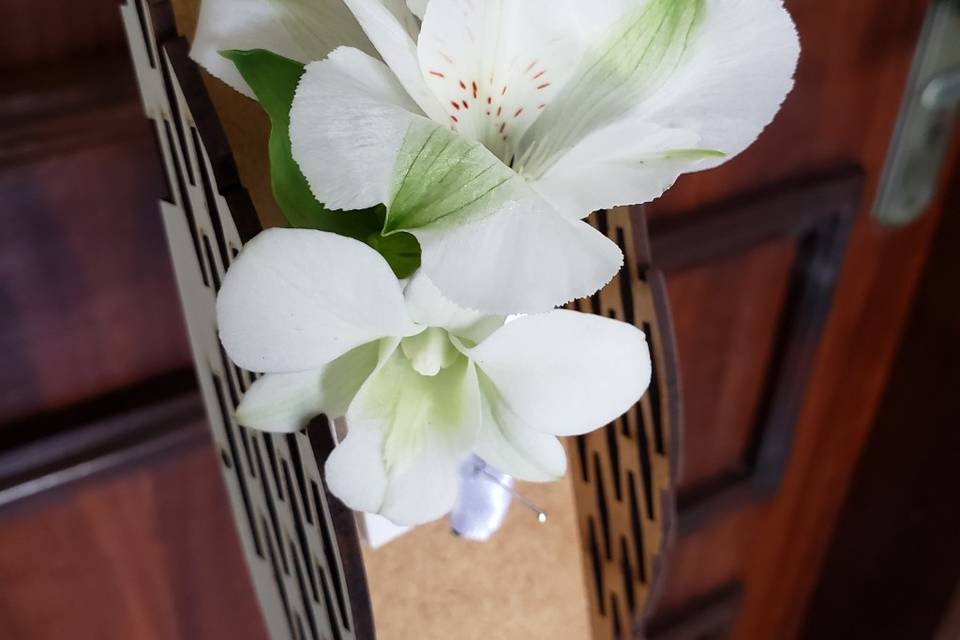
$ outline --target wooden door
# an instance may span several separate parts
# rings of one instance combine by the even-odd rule
[[[669,194],[649,207],[655,264],[667,271],[680,358],[686,430],[678,538],[664,566],[667,576],[650,624],[650,639],[730,637],[761,640],[797,637],[858,456],[871,427],[942,205],[938,199],[919,223],[901,230],[881,230],[868,217],[927,1],[786,0],[804,43],[796,86],[775,123],[747,153],[715,171],[684,177]],[[223,543],[231,528],[195,401],[191,412],[175,404],[189,359],[154,203],[164,186],[129,71],[114,0],[44,3],[0,0],[0,48],[6,85],[0,103],[0,182],[7,224],[2,238],[5,303],[0,338],[14,364],[7,367],[0,404],[0,502],[51,482],[50,466],[89,470],[90,460],[127,460],[138,469],[63,493],[61,501],[5,513],[0,627],[19,637],[55,638],[68,628],[77,638],[180,637],[262,637],[236,543]],[[165,449],[171,457],[146,467],[143,441],[161,442],[174,431],[193,433],[186,451]],[[188,521],[202,515],[209,524],[185,536],[152,526],[152,518]],[[107,434],[104,448],[82,438],[66,453],[60,434],[70,431]],[[118,198],[103,175],[127,170],[140,176]],[[130,214],[119,241],[103,242],[109,219]],[[27,459],[22,453],[47,442],[57,458]],[[92,535],[115,563],[90,553]],[[90,406],[108,407],[124,415],[91,416]],[[141,535],[123,535],[125,521],[139,523]],[[231,589],[202,591],[220,577]],[[43,286],[44,297],[18,298]],[[229,610],[231,626],[218,626]]]
[[[779,639],[796,637],[860,451],[869,432],[942,205],[938,199],[917,224],[898,230],[880,228],[869,217],[927,3],[817,0],[787,1],[803,44],[795,88],[775,122],[749,151],[717,170],[683,177],[672,191],[648,208],[654,264],[666,271],[678,346],[685,430],[678,502],[680,530],[665,567],[667,576],[649,627],[649,638],[706,638]]]

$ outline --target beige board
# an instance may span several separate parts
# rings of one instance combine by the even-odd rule
[[[520,484],[517,488],[549,513],[547,524],[540,524],[532,513],[514,503],[503,529],[488,544],[473,543],[453,536],[445,520],[421,527],[378,550],[364,549],[364,555],[378,640],[437,639],[531,639],[582,640],[590,637],[589,601],[584,580],[572,485],[569,476],[562,482],[545,485]],[[205,76],[206,85],[227,135],[244,184],[265,227],[281,225],[281,217],[270,191],[267,152],[268,121],[258,105],[211,77]],[[173,0],[179,32],[191,39],[195,28],[199,0]]]

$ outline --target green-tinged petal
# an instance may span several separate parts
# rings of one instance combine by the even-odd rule
[[[317,199],[333,209],[356,210],[390,202],[397,158],[410,124],[423,118],[415,114],[418,110],[388,68],[381,62],[355,49],[342,48],[335,51],[325,60],[309,64],[299,84],[290,113],[290,129],[293,155]]]
[[[434,376],[423,376],[415,372],[401,350],[395,350],[362,387],[347,413],[348,436],[333,452],[326,463],[326,478],[332,492],[351,508],[380,514],[399,525],[417,525],[439,518],[452,509],[457,493],[457,467],[474,446],[480,426],[480,396],[475,370],[465,357]]]
[[[780,0],[709,0],[705,5],[703,17],[682,64],[655,93],[643,101],[629,117],[669,127],[690,129],[699,135],[698,148],[716,150],[725,155],[704,159],[696,169],[709,168],[737,155],[752,144],[774,117],[793,85],[793,76],[800,53],[799,39],[793,21]]]
[[[680,174],[695,170],[702,161],[724,155],[713,151],[693,149],[699,139],[697,133],[684,129],[668,129],[649,123],[625,119],[590,135],[560,159],[542,178],[530,185],[564,214],[573,218],[582,218],[597,210],[652,201],[673,185]]]
[[[558,158],[590,133],[614,122],[663,85],[685,58],[688,48],[698,33],[706,0],[651,0],[628,9],[598,46],[584,56],[571,76],[527,133],[521,143],[517,163],[521,172],[534,178],[540,178]]]
[[[453,335],[475,343],[482,341],[503,324],[505,318],[501,315],[487,315],[459,307],[444,297],[423,270],[419,270],[406,285],[404,293],[408,311],[412,320],[423,326],[443,328]]]
[[[478,456],[497,469],[517,479],[532,482],[549,482],[562,478],[566,471],[567,462],[565,450],[561,442],[554,436],[532,429],[504,403],[496,387],[479,371],[483,406],[483,420],[475,451]]]
[[[423,270],[445,297],[462,307],[500,315],[543,312],[576,298],[591,295],[612,279],[622,265],[623,256],[616,244],[585,222],[568,219],[549,207],[539,197],[535,200],[507,203],[496,214],[472,223],[441,230],[425,227],[412,231],[423,247]]]
[[[393,72],[406,92],[426,115],[434,119],[441,119],[445,115],[437,99],[427,86],[419,68],[416,43],[410,32],[409,25],[398,20],[397,15],[380,0],[343,0],[350,9],[381,57]]]
[[[305,428],[312,419],[323,412],[333,419],[342,416],[362,384],[373,371],[377,363],[378,343],[374,342],[350,351],[320,370],[286,374],[266,374],[254,382],[243,398],[236,412],[237,421],[244,426],[270,432],[294,432]]]
[[[682,173],[713,168],[747,148],[773,118],[792,85],[792,75],[800,49],[793,23],[779,0],[711,0],[705,3],[701,18],[679,64],[655,89],[642,95],[633,109],[586,137],[557,159],[534,185],[549,201],[570,215],[581,217],[596,209],[647,202],[659,196]]]
[[[228,354],[236,364],[250,371],[288,373],[318,369],[354,348],[383,337],[413,335],[420,330],[409,320],[399,282],[379,254],[359,241],[316,230],[268,229],[249,242],[229,269],[218,296],[217,317],[221,340]]]
[[[562,310],[546,314],[524,317],[507,324],[470,352],[476,365],[496,388],[505,407],[532,429],[553,435],[577,435],[602,427],[629,409],[643,394],[650,382],[651,366],[649,351],[643,333],[631,325],[599,316]]]
[[[449,228],[491,215],[511,202],[537,199],[521,177],[505,165],[480,143],[468,140],[448,129],[429,121],[417,121],[412,123],[405,136],[397,158],[393,193],[388,210],[384,231],[411,230],[429,226],[436,230]]]
[[[250,98],[254,97],[254,92],[234,65],[220,56],[219,52],[226,50],[264,49],[302,63],[321,59],[338,46],[353,46],[375,55],[375,50],[342,0],[202,0],[198,21],[190,56],[214,75]]]

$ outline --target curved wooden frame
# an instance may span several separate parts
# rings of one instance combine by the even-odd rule
[[[243,244],[261,229],[247,191],[241,186],[229,147],[196,65],[187,58],[188,42],[177,36],[169,3],[130,0],[121,7],[146,113],[154,124],[168,181],[168,197],[160,203],[186,318],[198,378],[240,538],[269,633],[274,638],[304,638],[365,639],[375,636],[354,514],[329,494],[318,469],[334,445],[328,421],[321,416],[307,432],[291,435],[273,435],[240,428],[233,419],[233,411],[254,376],[231,365],[218,342],[214,312],[216,292],[229,265]]]
[[[681,414],[679,377],[666,288],[662,273],[653,268],[647,228],[642,207],[594,213],[589,222],[621,247],[626,260],[623,269],[607,286],[587,301],[576,301],[571,307],[635,324],[644,330],[650,345],[653,366],[650,390],[631,410],[606,427],[571,441],[571,453],[585,570],[590,585],[594,639],[641,637],[647,612],[651,609],[663,578],[662,557],[674,534],[675,490],[679,465]]]

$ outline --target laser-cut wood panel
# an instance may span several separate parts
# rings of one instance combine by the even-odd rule
[[[653,601],[660,581],[663,552],[672,535],[674,503],[673,494],[680,429],[679,385],[677,377],[669,313],[662,276],[650,266],[645,222],[639,209],[632,218],[628,209],[594,213],[589,222],[620,246],[625,256],[625,266],[612,282],[589,300],[576,301],[571,307],[628,322],[642,328],[647,337],[653,365],[650,389],[629,412],[601,430],[570,440],[569,447],[579,516],[585,571],[590,587],[594,639],[627,638],[642,633],[643,618]]]
[[[196,67],[187,57],[187,42],[176,36],[169,3],[129,0],[121,7],[146,113],[155,125],[169,185],[170,199],[160,203],[185,314],[198,378],[241,541],[271,638],[344,640],[373,638],[372,623],[353,515],[329,495],[316,469],[334,445],[327,422],[322,417],[306,433],[283,436],[252,432],[236,425],[232,413],[254,376],[230,364],[219,343],[215,321],[215,298],[224,274],[242,245],[260,229],[249,197],[240,185],[230,151]]]

